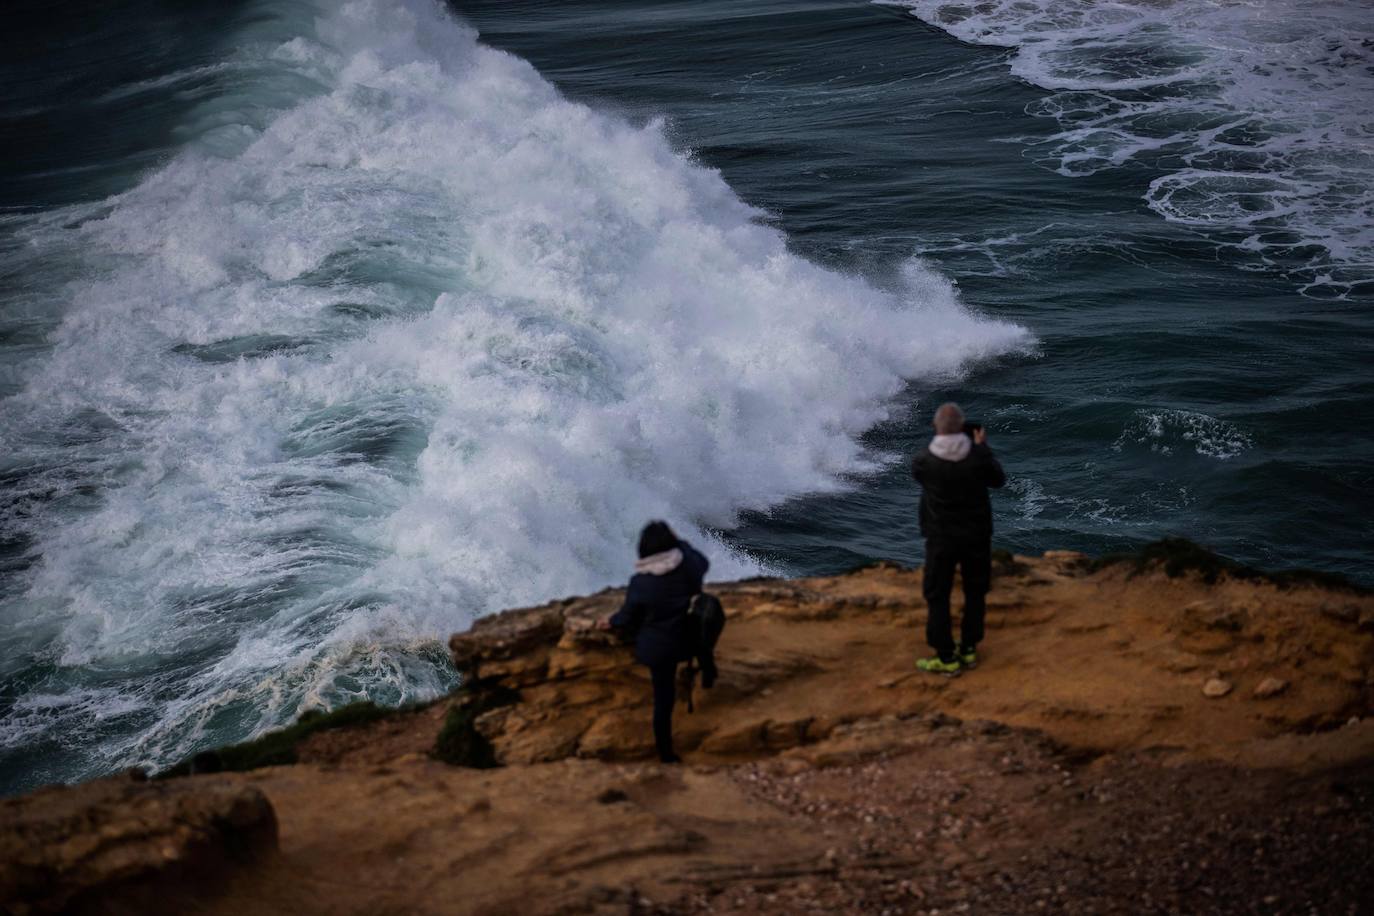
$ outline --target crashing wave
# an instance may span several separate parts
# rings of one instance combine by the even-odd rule
[[[845,475],[875,467],[856,437],[881,419],[908,378],[950,378],[974,361],[1029,346],[1024,329],[969,314],[945,279],[911,264],[905,290],[886,291],[798,258],[719,177],[673,149],[659,123],[638,127],[566,100],[525,61],[487,47],[434,3],[362,1],[291,17],[309,25],[289,40],[268,43],[239,95],[213,99],[200,138],[126,194],[27,224],[27,249],[72,259],[74,279],[48,288],[44,306],[57,312],[49,347],[23,367],[22,384],[0,415],[0,439],[17,444],[2,525],[40,560],[11,578],[3,602],[12,666],[28,664],[26,689],[0,721],[0,748],[51,741],[99,769],[173,757],[282,723],[305,707],[367,696],[397,703],[448,687],[434,640],[495,609],[596,589],[624,578],[634,533],[646,518],[667,517],[693,537],[796,494],[836,489]],[[713,544],[716,574],[746,575],[758,565]]]

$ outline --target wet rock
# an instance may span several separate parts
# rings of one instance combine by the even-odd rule
[[[1258,699],[1264,699],[1276,696],[1286,691],[1289,685],[1287,681],[1274,677],[1265,677],[1254,690],[1254,697]]]

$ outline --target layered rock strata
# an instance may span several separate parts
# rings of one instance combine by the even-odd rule
[[[925,649],[919,572],[883,564],[836,578],[761,580],[712,586],[727,607],[729,622],[719,654],[720,685],[693,693],[695,713],[678,710],[675,728],[679,749],[698,760],[733,761],[815,745],[845,724],[881,717],[939,713],[1039,730],[1064,744],[1092,753],[1158,747],[1195,757],[1260,764],[1303,755],[1285,738],[1334,728],[1374,707],[1374,620],[1369,597],[1243,581],[1204,582],[1112,567],[1092,573],[1081,555],[1060,552],[1005,563],[991,595],[980,668],[952,680],[916,673],[912,663]],[[477,688],[500,686],[519,698],[478,715],[475,725],[503,764],[522,764],[573,757],[632,759],[650,754],[647,674],[611,634],[596,630],[594,622],[617,608],[621,593],[610,592],[487,617],[450,641],[454,662]]]
[[[712,586],[730,615],[718,654],[721,682],[675,715],[683,767],[651,763],[648,678],[614,637],[594,627],[621,599],[616,591],[488,617],[450,643],[466,687],[432,706],[310,734],[291,750],[296,764],[143,783],[118,778],[6,800],[0,825],[0,910],[8,912],[438,914],[697,913],[1358,912],[1374,893],[1374,599],[1352,590],[1224,575],[1216,582],[1123,565],[1100,567],[1073,553],[1001,562],[978,668],[951,680],[916,673],[912,661],[924,651],[920,572],[883,565],[832,578],[750,581]],[[453,745],[494,769],[455,767],[439,758]]]
[[[19,798],[0,800],[0,909],[12,914],[169,911],[177,900],[186,905],[235,869],[265,860],[277,849],[277,824],[273,808],[262,791],[251,786],[197,781],[153,782],[124,775],[71,787],[53,787]]]

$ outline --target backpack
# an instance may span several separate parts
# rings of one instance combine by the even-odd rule
[[[694,654],[696,666],[689,665],[686,672],[685,692],[688,711],[694,712],[692,688],[698,666],[701,673],[703,688],[711,688],[717,680],[718,672],[714,658],[714,650],[727,621],[721,601],[712,594],[702,592],[695,597],[688,611],[688,616],[692,624],[692,635],[695,641]]]

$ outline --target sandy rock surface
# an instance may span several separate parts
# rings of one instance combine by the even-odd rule
[[[202,888],[232,870],[264,859],[277,850],[277,825],[273,808],[261,791],[251,786],[184,781],[150,782],[114,777],[71,787],[50,788],[0,802],[0,901],[6,914],[104,912],[112,898],[125,898],[127,907],[161,909],[199,895]]]
[[[279,823],[279,852],[233,868],[179,912],[412,913],[1357,913],[1374,892],[1374,631],[1362,625],[1374,608],[1370,597],[1250,581],[1205,582],[1112,567],[1095,573],[1079,554],[1064,553],[1001,564],[978,668],[951,680],[917,673],[924,619],[919,572],[882,565],[841,577],[713,585],[730,617],[718,655],[722,681],[675,714],[681,767],[650,762],[649,680],[615,639],[594,626],[620,599],[615,591],[487,618],[451,641],[455,661],[469,676],[466,694],[371,724],[315,734],[300,746],[298,764],[159,782],[187,793],[261,792]],[[480,771],[434,759],[435,737],[455,704],[471,712],[471,726],[502,766]],[[18,800],[58,823],[36,845],[47,849],[90,830],[59,812],[84,805],[85,786]],[[1223,696],[1203,695],[1211,679],[1232,686]],[[104,898],[119,904],[128,884]]]
[[[1044,559],[1021,558],[993,587],[979,668],[954,679],[929,677],[912,667],[925,648],[919,572],[884,564],[842,577],[785,581],[761,580],[712,587],[728,608],[729,622],[719,656],[722,683],[711,691],[695,690],[696,713],[676,717],[678,747],[698,761],[736,761],[821,741],[841,724],[885,715],[944,714],[1037,729],[1068,745],[1100,751],[1166,748],[1195,757],[1259,765],[1273,762],[1272,738],[1338,726],[1374,702],[1374,641],[1357,626],[1370,598],[1340,597],[1341,617],[1326,613],[1334,599],[1321,590],[1286,590],[1249,582],[1204,583],[1156,574],[1132,576],[1121,568],[1085,575],[1081,554],[1053,552]],[[459,670],[519,691],[521,702],[487,712],[478,724],[505,763],[529,763],[573,756],[623,760],[648,755],[652,745],[646,724],[647,677],[611,635],[594,631],[593,622],[618,607],[619,592],[488,617],[450,642]],[[1255,696],[1259,684],[1286,681],[1287,690]]]

